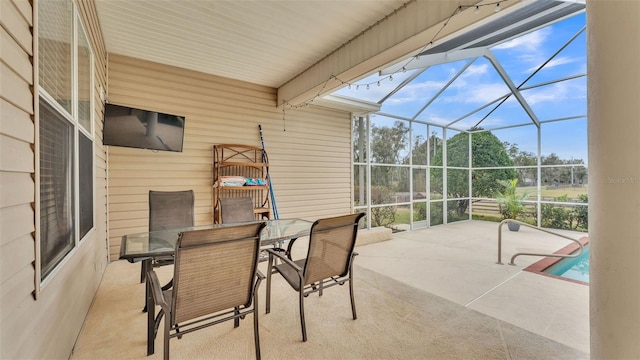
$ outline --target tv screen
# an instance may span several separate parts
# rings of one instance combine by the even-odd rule
[[[104,145],[149,149],[154,150],[181,152],[183,147],[185,117],[112,104],[106,104],[104,114],[103,141]]]

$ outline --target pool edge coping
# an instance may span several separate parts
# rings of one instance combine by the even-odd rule
[[[562,257],[546,257],[523,269],[523,271],[530,272],[549,277],[584,285],[589,286],[588,282],[577,280],[555,275],[543,272],[550,267],[563,259]],[[570,254],[579,249],[579,245],[575,243],[572,243],[554,252],[554,254],[561,254],[563,255]],[[584,236],[579,239],[583,246],[588,244],[589,240],[588,236]]]

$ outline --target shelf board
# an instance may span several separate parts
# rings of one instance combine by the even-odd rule
[[[218,163],[214,164],[214,165],[222,167],[223,166],[241,166],[254,167],[259,168],[268,166],[268,163],[256,162],[233,162],[226,161]]]
[[[229,190],[259,190],[268,189],[268,185],[251,185],[249,186],[213,186],[220,189]]]

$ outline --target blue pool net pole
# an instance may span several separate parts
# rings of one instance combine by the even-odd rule
[[[269,190],[272,206],[273,211],[274,219],[279,219],[279,215],[278,212],[275,198],[270,173],[267,174],[267,179],[269,187]],[[268,161],[265,148],[262,127],[260,123],[258,126],[259,130],[261,143],[263,152],[263,160],[265,163]]]

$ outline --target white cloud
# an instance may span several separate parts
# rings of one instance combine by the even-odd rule
[[[483,119],[479,117],[473,119],[473,122],[469,121],[469,126],[466,127],[469,128],[476,125],[485,129],[487,129],[499,127],[507,124],[507,122],[503,119],[499,117],[495,116],[491,116],[487,118],[480,122]]]
[[[473,76],[483,75],[487,73],[488,71],[488,65],[489,64],[486,63],[478,65],[473,65],[469,66],[461,76],[461,78],[467,78]]]
[[[566,101],[568,99],[578,99],[586,97],[586,89],[583,84],[578,85],[570,81],[569,82],[565,81],[565,82],[556,83],[548,86],[529,90],[523,93],[523,95],[529,104],[534,105],[546,102],[550,102],[554,103]]]
[[[425,120],[433,123],[441,125],[445,125],[449,124],[452,120],[448,117],[437,116],[435,115],[429,115]]]
[[[505,42],[496,46],[492,48],[501,50],[508,49],[512,49],[525,52],[534,52],[538,50],[544,43],[547,37],[549,37],[552,33],[551,28],[547,27],[530,33]]]
[[[493,101],[510,92],[504,83],[486,83],[484,84],[475,84],[472,86],[466,86],[458,90],[460,90],[456,98],[457,101],[465,103],[480,104],[485,104]]]
[[[407,84],[401,91],[399,95],[398,93],[386,101],[389,103],[395,105],[414,102],[415,101],[426,103],[427,99],[431,98],[440,89],[446,84],[445,82],[433,81],[427,81],[425,82]]]
[[[558,66],[566,64],[576,63],[580,61],[580,60],[576,58],[564,57],[559,57],[548,62],[544,67],[544,69],[549,69]],[[524,71],[524,73],[531,73],[537,69],[539,65],[530,68]]]
[[[504,83],[497,82],[493,83],[474,83],[457,79],[461,81],[454,82],[445,93],[440,95],[438,99],[447,103],[484,104],[493,101],[509,92],[508,89]],[[411,84],[404,88],[401,97],[397,95],[386,101],[390,104],[397,105],[417,101],[425,104],[431,97],[446,84],[443,82],[422,82],[424,83]]]

